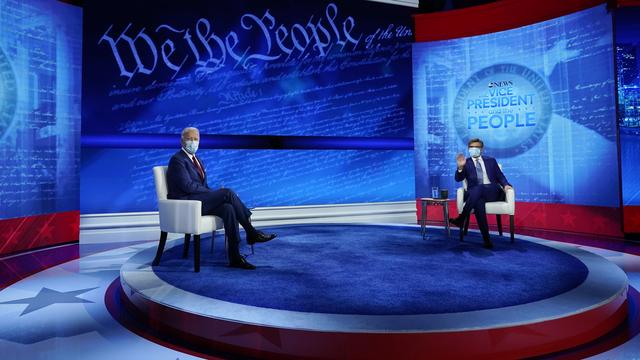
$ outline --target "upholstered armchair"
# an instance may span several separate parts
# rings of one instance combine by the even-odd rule
[[[499,235],[502,236],[502,228],[501,215],[509,215],[510,229],[510,239],[513,244],[514,240],[514,226],[515,204],[515,193],[514,189],[506,190],[504,201],[486,202],[485,206],[487,215],[496,215],[496,219]],[[467,184],[466,180],[463,180],[463,187],[458,188],[456,196],[458,214],[461,214],[464,206],[464,194],[467,188]],[[463,237],[468,233],[470,215],[465,221],[463,230],[460,233],[460,241],[463,241]]]
[[[153,267],[159,264],[166,242],[168,233],[176,233],[185,234],[183,252],[183,258],[187,258],[189,249],[190,238],[192,234],[194,238],[194,271],[199,273],[200,267],[200,240],[201,234],[211,232],[213,237],[215,237],[215,230],[223,227],[222,219],[214,215],[206,216],[201,215],[201,202],[197,200],[177,200],[167,199],[167,195],[168,191],[166,178],[167,166],[155,166],[153,170],[158,203],[160,226],[161,234],[156,255],[152,263]],[[212,250],[213,248],[213,239],[212,237]]]

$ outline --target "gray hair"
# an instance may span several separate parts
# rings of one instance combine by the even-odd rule
[[[183,129],[181,135],[181,139],[184,139],[186,134],[189,132],[194,131],[198,132],[199,135],[199,130],[197,128],[193,127],[187,127]]]

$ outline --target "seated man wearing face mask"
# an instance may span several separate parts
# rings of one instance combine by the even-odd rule
[[[255,229],[251,224],[249,220],[251,212],[232,190],[223,188],[214,190],[209,187],[206,180],[206,173],[204,165],[200,159],[195,156],[199,143],[199,129],[191,127],[182,130],[181,142],[182,148],[173,155],[169,163],[167,174],[168,198],[173,199],[198,200],[202,201],[202,215],[214,215],[222,218],[228,242],[228,250],[229,266],[244,269],[255,269],[255,266],[246,261],[239,253],[240,234],[238,224],[242,225],[247,235],[247,243],[251,245],[258,242],[265,242],[276,238],[275,234],[267,235]]]
[[[490,202],[497,201],[504,198],[504,191],[508,189],[512,188],[499,167],[497,162],[494,158],[482,155],[483,143],[480,139],[476,138],[468,141],[468,149],[470,157],[466,159],[463,154],[456,155],[457,169],[455,176],[455,180],[459,182],[467,179],[467,190],[465,194],[465,204],[462,213],[456,218],[449,219],[450,223],[462,228],[465,220],[473,210],[484,241],[484,246],[489,249],[493,248],[489,235],[488,226],[485,208],[485,202]]]

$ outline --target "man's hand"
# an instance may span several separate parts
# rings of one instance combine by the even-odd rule
[[[504,186],[504,190],[506,191],[512,189],[513,189],[513,187],[509,185],[505,185],[507,186]]]
[[[466,162],[465,156],[461,153],[459,153],[456,155],[456,159],[458,170],[462,170]]]

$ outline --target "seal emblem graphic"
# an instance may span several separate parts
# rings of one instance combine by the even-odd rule
[[[523,153],[538,143],[547,131],[552,115],[552,97],[547,83],[537,72],[527,67],[516,64],[505,63],[490,66],[477,71],[464,82],[456,95],[453,106],[453,121],[458,135],[465,144],[471,137],[491,138],[491,148],[500,152],[501,156],[515,156]]]

